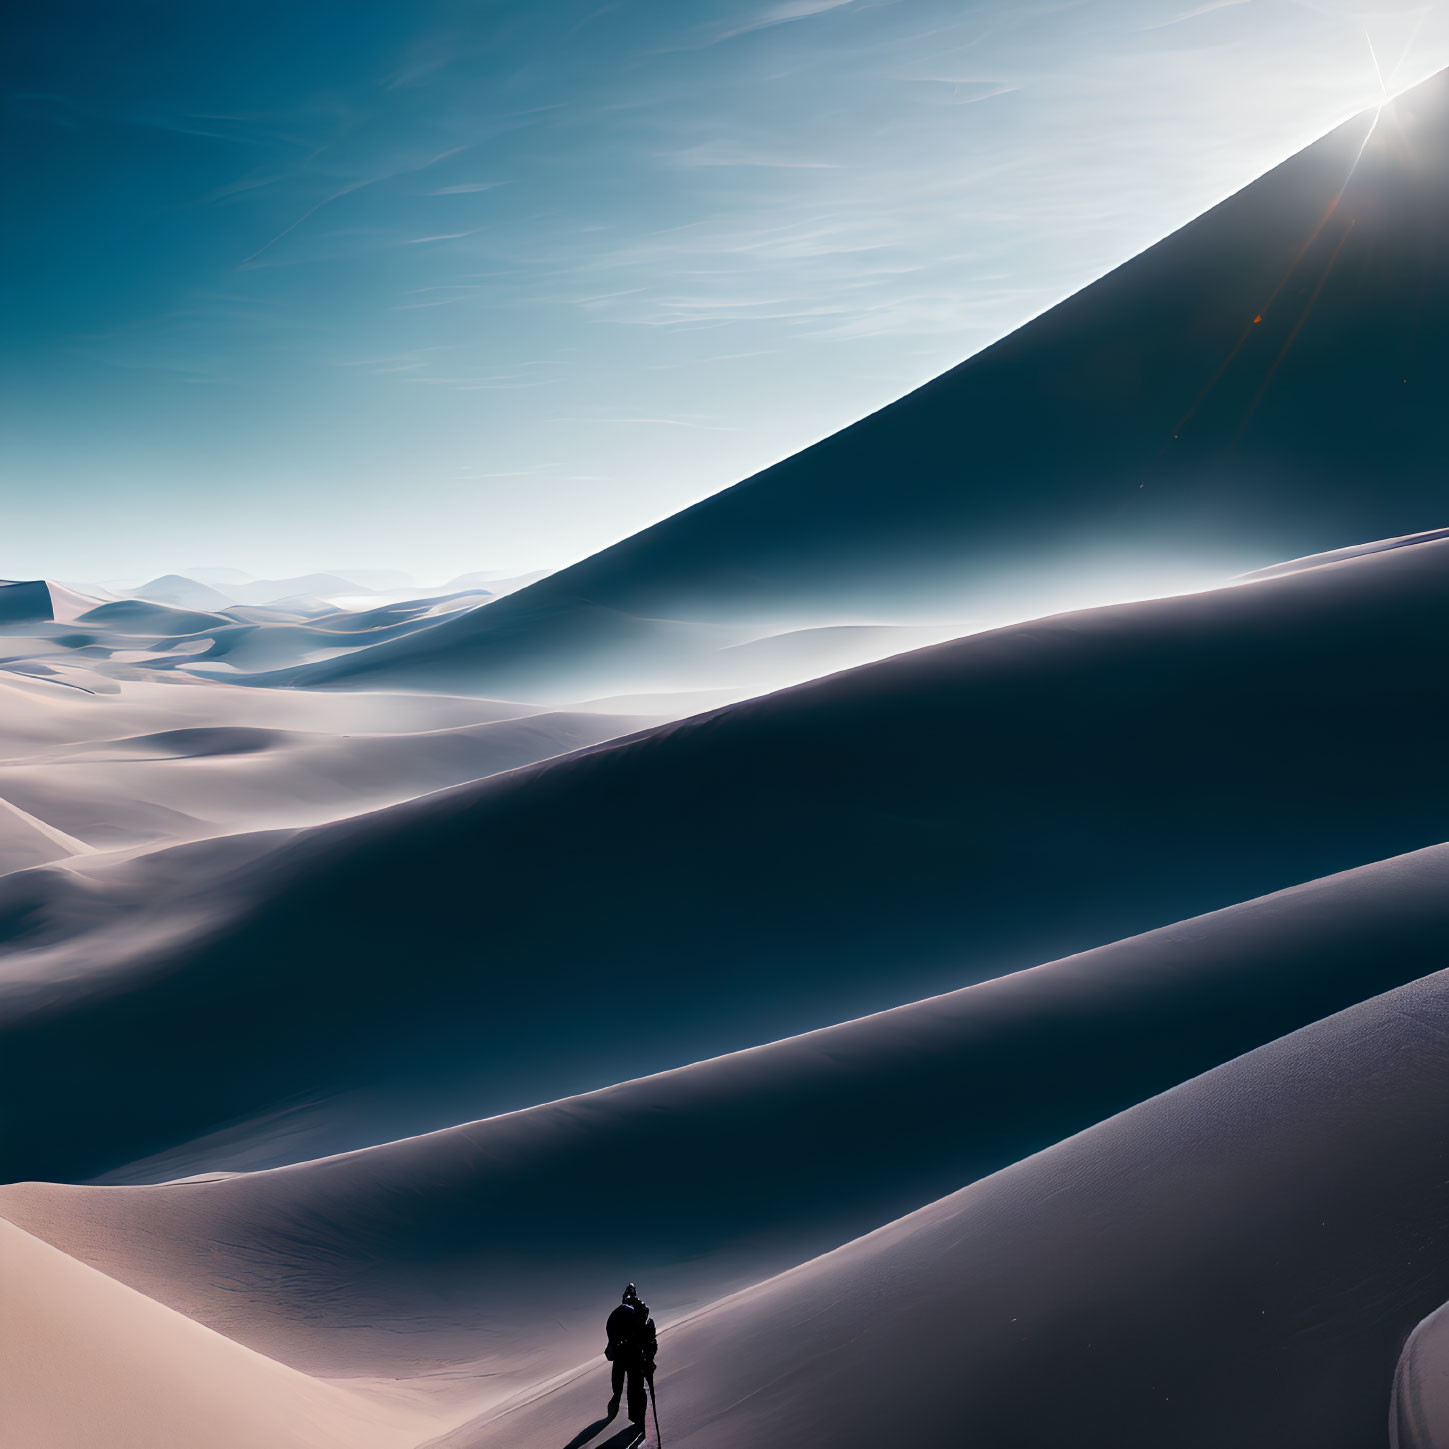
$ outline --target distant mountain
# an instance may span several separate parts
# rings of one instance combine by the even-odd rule
[[[297,577],[336,579],[352,587],[354,592],[407,590],[415,587],[412,575],[398,570],[347,569],[323,571],[318,574]],[[259,580],[256,575],[237,569],[222,567],[187,568],[181,571],[186,576],[229,593],[244,591],[247,586],[270,588],[289,581]]]
[[[1449,167],[1449,72],[1344,125],[1166,240],[920,390],[782,463],[527,589],[412,638],[305,670],[294,682],[345,687],[396,684],[537,698],[658,686],[652,629],[663,622],[736,626],[753,634],[842,623],[1001,621],[1101,599],[1165,591],[1292,556],[1443,526],[1449,515],[1438,418],[1449,386]]]
[[[475,590],[493,595],[501,595],[511,593],[528,586],[549,575],[550,570],[536,570],[524,574],[512,575],[484,571],[468,573],[455,577],[442,586],[442,593]]]
[[[416,582],[410,573],[398,570],[361,569],[330,570],[333,575],[357,585],[360,591],[392,592],[416,589]]]
[[[235,585],[242,585],[253,581],[255,576],[238,569],[222,567],[205,567],[203,568],[186,568],[179,571],[186,577],[223,590]]]
[[[188,575],[170,574],[154,579],[127,591],[129,596],[182,608],[215,612],[237,604],[254,606],[308,599],[323,607],[331,597],[353,598],[383,589],[395,593],[396,586],[388,583],[370,584],[356,578],[329,573],[317,573],[278,579],[255,579],[234,570],[208,570],[209,582]],[[383,571],[363,571],[371,580],[407,579],[408,575]]]
[[[235,599],[210,586],[182,575],[170,574],[151,580],[130,592],[133,598],[166,605],[173,608],[206,613],[216,613],[234,603]]]
[[[348,578],[328,573],[316,573],[306,575],[277,579],[255,580],[247,584],[233,587],[228,590],[233,602],[252,605],[265,605],[276,601],[308,596],[323,599],[333,596],[350,596],[369,593],[369,589]]]

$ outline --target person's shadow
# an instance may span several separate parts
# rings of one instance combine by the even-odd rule
[[[646,1438],[644,1426],[630,1423],[609,1439],[597,1445],[594,1449],[632,1449]],[[579,1449],[610,1424],[615,1416],[609,1415],[584,1427],[563,1449]]]

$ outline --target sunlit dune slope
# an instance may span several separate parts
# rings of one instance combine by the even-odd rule
[[[65,1255],[7,1223],[0,1220],[0,1270],[5,1284],[0,1316],[0,1398],[4,1443],[19,1449],[241,1449],[404,1449],[426,1432],[427,1420],[357,1393],[318,1382],[244,1348]]]
[[[864,1449],[904,1434],[919,1443],[1135,1449],[1297,1446],[1348,1449],[1384,1442],[1396,1359],[1413,1326],[1449,1293],[1449,1152],[1442,1126],[1449,1108],[1449,1061],[1442,1046],[1449,1015],[1449,978],[1441,973],[1377,998],[1245,1056],[830,1254],[713,1307],[662,1334],[658,1391],[665,1443],[690,1449],[818,1444]],[[433,1449],[558,1449],[600,1416],[608,1384],[601,1359],[572,1375],[524,1392],[513,1406],[433,1442]],[[1401,1449],[1439,1442],[1401,1436]]]

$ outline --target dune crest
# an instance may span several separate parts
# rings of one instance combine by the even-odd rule
[[[667,1442],[696,1449],[817,1443],[862,1449],[903,1433],[924,1444],[1020,1445],[1024,1449],[1145,1449],[1302,1444],[1347,1449],[1383,1441],[1395,1365],[1404,1337],[1449,1288],[1449,1262],[1435,1249],[1449,1211],[1449,1153],[1442,1129],[1449,1093],[1443,1034],[1449,1015],[1449,977],[1440,972],[1257,1050],[831,1253],[663,1328],[659,1392]],[[429,1449],[554,1449],[596,1417],[607,1382],[597,1359],[430,1443]]]

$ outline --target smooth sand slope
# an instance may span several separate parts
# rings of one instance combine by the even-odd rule
[[[565,754],[653,724],[648,718],[569,711],[525,711],[520,717],[445,728],[339,736],[331,731],[234,725],[202,725],[86,741],[0,760],[0,806],[48,827],[51,838],[70,834],[85,848],[106,849],[171,843],[237,831],[316,825]],[[0,817],[0,869],[35,864],[67,853],[56,847],[30,860],[26,835]],[[289,711],[305,721],[307,709]]]
[[[0,1221],[0,1275],[5,1283],[0,1318],[0,1437],[14,1449],[313,1449],[397,1449],[416,1443],[428,1423],[423,1416],[354,1392],[320,1383],[237,1345]]]
[[[175,850],[114,872],[43,869],[1,878],[0,1086],[31,1101],[0,1128],[0,1169],[6,1176],[78,1180],[152,1161],[149,1175],[265,1163],[283,1124],[295,1158],[379,1140],[597,1086],[1000,974],[1442,839],[1449,794],[1449,685],[1437,663],[1449,613],[1449,540],[1431,540],[1216,593],[1063,617],[938,647],[359,819],[303,833],[250,860]],[[179,914],[173,881],[191,883]]]
[[[1425,1318],[1407,1340],[1396,1370],[1390,1419],[1389,1449],[1445,1449],[1449,1444],[1449,1305],[1443,1305]]]
[[[1414,1324],[1449,1293],[1449,1149],[1442,1126],[1449,1108],[1449,977],[1441,972],[1253,1052],[837,1251],[708,1309],[662,1334],[658,1388],[667,1444],[697,1449],[823,1445],[852,1449],[906,1438],[913,1443],[1100,1449],[1280,1449],[1284,1445],[1347,1449],[1385,1443],[1396,1359]],[[601,1359],[523,1396],[513,1407],[435,1441],[432,1449],[557,1449],[566,1443],[613,1442],[598,1423],[608,1385]]]
[[[841,623],[1004,621],[1088,603],[1171,591],[1185,579],[1268,565],[1282,558],[1443,525],[1443,470],[1435,418],[1449,379],[1440,340],[1449,326],[1449,173],[1438,160],[1449,145],[1449,72],[1346,124],[1168,239],[922,389],[806,451],[516,595],[393,643],[295,671],[296,682],[344,687],[391,684],[558,699],[684,684],[729,683],[728,663],[689,629],[747,622],[772,631]]]
[[[0,625],[26,624],[50,622],[55,615],[49,591],[44,581],[22,581],[0,580]]]
[[[232,660],[311,658],[398,634],[463,605],[458,598],[419,600],[309,621],[263,608],[207,617],[132,598],[103,604],[39,583],[48,616],[0,623],[0,874],[89,852],[129,851],[236,832],[317,825],[565,753],[657,723],[662,715],[639,716],[622,707],[560,711],[520,702],[368,693],[351,698],[237,688]]]
[[[655,1312],[670,1319],[817,1255],[1287,1031],[1438,967],[1449,945],[1449,846],[1369,867],[940,998],[625,1085],[436,1134],[273,1172],[151,1187],[97,1188],[23,1185],[0,1189],[0,1215],[210,1327],[309,1373],[403,1378],[459,1415],[568,1368],[596,1352],[600,1314],[624,1273],[646,1282]]]

